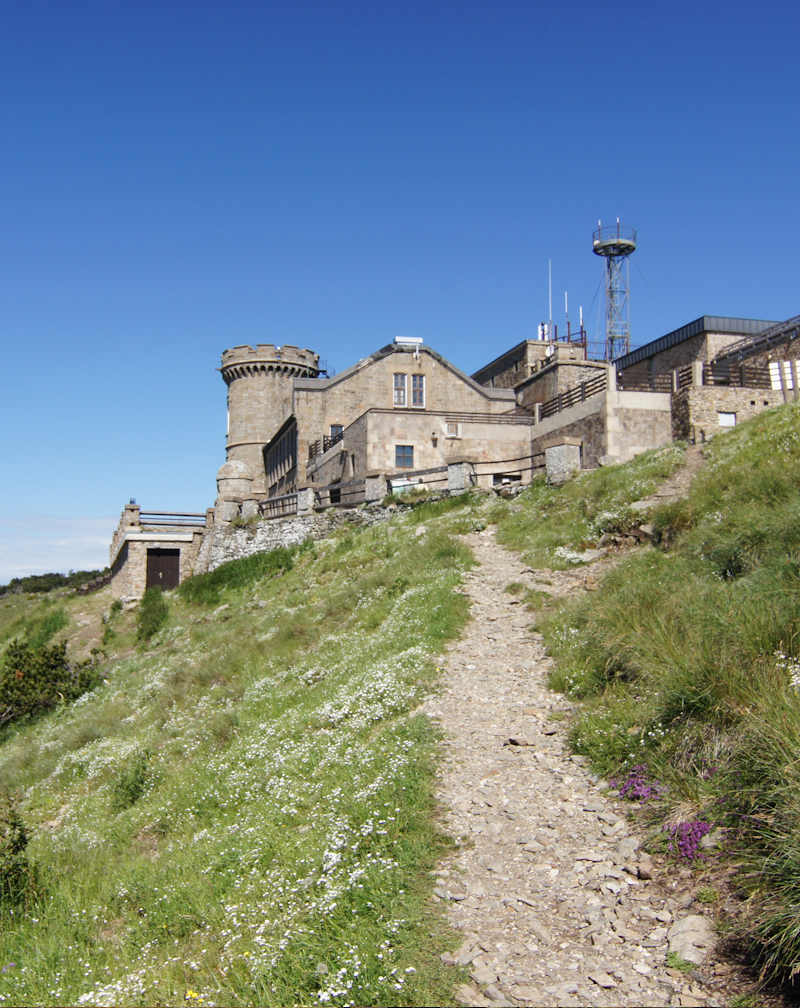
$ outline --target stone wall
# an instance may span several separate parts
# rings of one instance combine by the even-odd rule
[[[335,530],[344,526],[366,527],[388,520],[394,514],[394,510],[372,505],[368,505],[350,510],[332,509],[306,516],[296,516],[263,521],[248,529],[234,528],[228,525],[217,526],[213,531],[209,554],[208,571],[212,570],[224,563],[257,553],[298,544],[308,539],[319,540],[330,536]]]
[[[413,448],[413,470],[438,468],[464,459],[477,464],[529,457],[532,418],[513,414],[501,416],[429,412],[412,414],[390,410],[372,409],[344,430],[342,440],[308,464],[307,474],[313,485],[321,486],[340,480],[359,478],[375,472],[397,475],[404,474],[395,464],[395,448],[399,443]]]
[[[619,371],[623,384],[646,383],[651,376],[658,374],[664,374],[683,367],[696,361],[709,362],[724,349],[742,338],[740,334],[701,332],[675,345],[644,359],[629,367]]]
[[[545,403],[559,394],[601,375],[608,367],[604,362],[578,361],[567,363],[560,361],[544,366],[517,389],[517,401],[521,406],[532,410],[535,404]]]
[[[556,361],[582,360],[585,356],[585,351],[579,344],[544,340],[527,340],[518,344],[475,373],[472,377],[480,384],[496,388],[515,388],[529,378],[532,374]]]
[[[483,388],[453,367],[437,354],[423,347],[417,354],[404,347],[394,347],[364,360],[348,371],[328,380],[296,380],[293,405],[298,425],[298,486],[307,481],[308,446],[330,432],[331,425],[337,424],[346,428],[366,412],[373,409],[389,411],[395,416],[394,426],[401,443],[409,443],[403,427],[416,429],[419,417],[431,412],[446,412],[500,415],[513,409],[516,401],[512,390],[494,390]],[[407,375],[407,406],[394,407],[393,378],[395,373]],[[410,406],[412,375],[424,375],[425,389],[424,408]]]
[[[112,565],[111,591],[114,598],[139,598],[145,593],[147,568],[147,554],[149,548],[168,549],[177,549],[179,553],[179,582],[195,573],[197,562],[204,536],[204,530],[199,528],[191,532],[151,533],[148,527],[147,531],[128,533],[119,553],[126,551],[124,562]]]
[[[667,445],[672,439],[671,396],[667,393],[620,391],[611,390],[608,400],[607,427],[606,431],[607,441],[606,450],[609,458],[616,462],[628,461],[642,452]]]
[[[738,424],[773,406],[783,403],[785,396],[779,391],[718,386],[690,386],[681,390],[672,397],[672,411],[673,415],[672,432],[674,437],[687,440],[693,443],[702,443],[725,429],[719,422],[719,413],[734,413]]]
[[[607,454],[606,446],[605,393],[600,393],[543,421],[532,428],[532,453],[541,452],[554,443],[555,437],[577,439],[581,440],[581,463],[583,468],[594,468],[600,464],[600,459]]]

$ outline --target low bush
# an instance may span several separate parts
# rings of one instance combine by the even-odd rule
[[[143,795],[149,791],[155,781],[155,777],[151,767],[151,753],[147,750],[140,750],[129,756],[112,786],[112,809],[116,812],[122,811],[134,805]]]
[[[65,642],[49,646],[33,647],[26,642],[14,641],[9,645],[0,668],[0,726],[19,719],[51,708],[62,702],[75,699],[97,683],[97,669],[91,662],[71,663],[67,659]]]
[[[137,612],[137,639],[143,643],[149,641],[166,623],[169,613],[169,608],[160,588],[152,587],[146,590]]]
[[[292,569],[294,557],[302,547],[281,547],[271,551],[255,554],[220,565],[214,571],[189,578],[182,583],[178,590],[182,598],[191,603],[210,606],[219,604],[222,591],[229,588],[240,588],[258,581]]]
[[[0,905],[4,904],[13,906],[22,902],[34,893],[36,877],[35,869],[28,860],[26,853],[28,841],[28,833],[18,809],[16,800],[7,792],[0,792]]]

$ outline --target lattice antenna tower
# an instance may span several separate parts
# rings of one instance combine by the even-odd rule
[[[615,225],[603,226],[601,220],[593,234],[593,252],[606,259],[606,329],[605,360],[610,361],[630,351],[629,300],[630,296],[628,258],[637,248],[636,230],[622,227],[619,217]]]

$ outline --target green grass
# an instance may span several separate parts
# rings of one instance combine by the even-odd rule
[[[628,464],[607,467],[584,473],[560,487],[550,487],[541,476],[512,503],[497,503],[489,513],[489,519],[497,523],[497,537],[499,542],[517,551],[531,567],[565,569],[575,562],[574,554],[594,545],[604,533],[625,532],[644,519],[629,508],[630,504],[649,495],[663,479],[670,475],[683,463],[685,447],[676,443],[665,448],[643,454]]]
[[[557,659],[551,685],[583,701],[572,729],[572,742],[604,777],[641,764],[666,791],[644,808],[656,832],[667,816],[703,820],[724,830],[722,855],[738,865],[736,882],[746,900],[735,931],[767,978],[787,980],[800,971],[800,735],[800,409],[788,404],[717,437],[706,448],[709,462],[696,478],[688,500],[658,510],[653,518],[662,549],[646,548],[623,560],[596,591],[545,616],[543,627],[548,648]],[[544,557],[556,532],[538,530],[532,507],[506,519],[507,535],[522,544],[530,531],[529,557]],[[564,491],[551,506],[542,487],[538,493],[538,510],[562,518],[568,509]],[[587,504],[584,530],[598,523]],[[572,514],[584,507],[572,498]]]
[[[683,959],[676,952],[668,952],[666,956],[666,965],[670,968],[686,973],[690,973],[696,969],[696,964]]]
[[[467,601],[456,589],[472,555],[450,530],[474,523],[482,505],[467,498],[450,508],[424,504],[424,532],[416,512],[405,512],[390,524],[342,533],[317,547],[237,562],[169,597],[169,621],[152,635],[146,652],[130,647],[134,634],[132,614],[116,612],[102,683],[78,701],[8,733],[0,744],[0,782],[16,789],[30,840],[25,852],[37,870],[38,896],[26,914],[0,910],[0,964],[16,964],[0,974],[0,1003],[177,1003],[193,1002],[278,1005],[301,1003],[412,1004],[449,1003],[460,976],[438,958],[454,939],[431,905],[432,870],[445,842],[433,826],[436,734],[415,710],[435,679],[438,655],[467,619]],[[209,609],[220,600],[228,607],[216,616]]]

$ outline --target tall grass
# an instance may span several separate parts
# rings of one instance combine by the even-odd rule
[[[560,487],[547,486],[543,477],[539,478],[511,504],[496,503],[491,516],[497,524],[497,540],[517,551],[531,566],[564,569],[577,561],[576,552],[595,545],[604,532],[624,532],[639,523],[642,517],[630,509],[630,504],[651,494],[660,481],[673,473],[684,461],[685,446],[676,443],[661,449],[645,453],[626,465],[615,465],[584,473]]]
[[[739,866],[738,883],[748,901],[735,929],[767,976],[785,980],[800,972],[800,930],[796,910],[800,902],[800,411],[790,404],[716,438],[707,448],[708,464],[697,477],[687,501],[657,511],[654,522],[662,548],[645,550],[623,562],[605,580],[601,589],[547,619],[544,633],[557,662],[552,684],[585,702],[573,728],[573,741],[603,775],[613,775],[642,763],[666,788],[658,814],[691,814],[724,830],[727,852]]]

